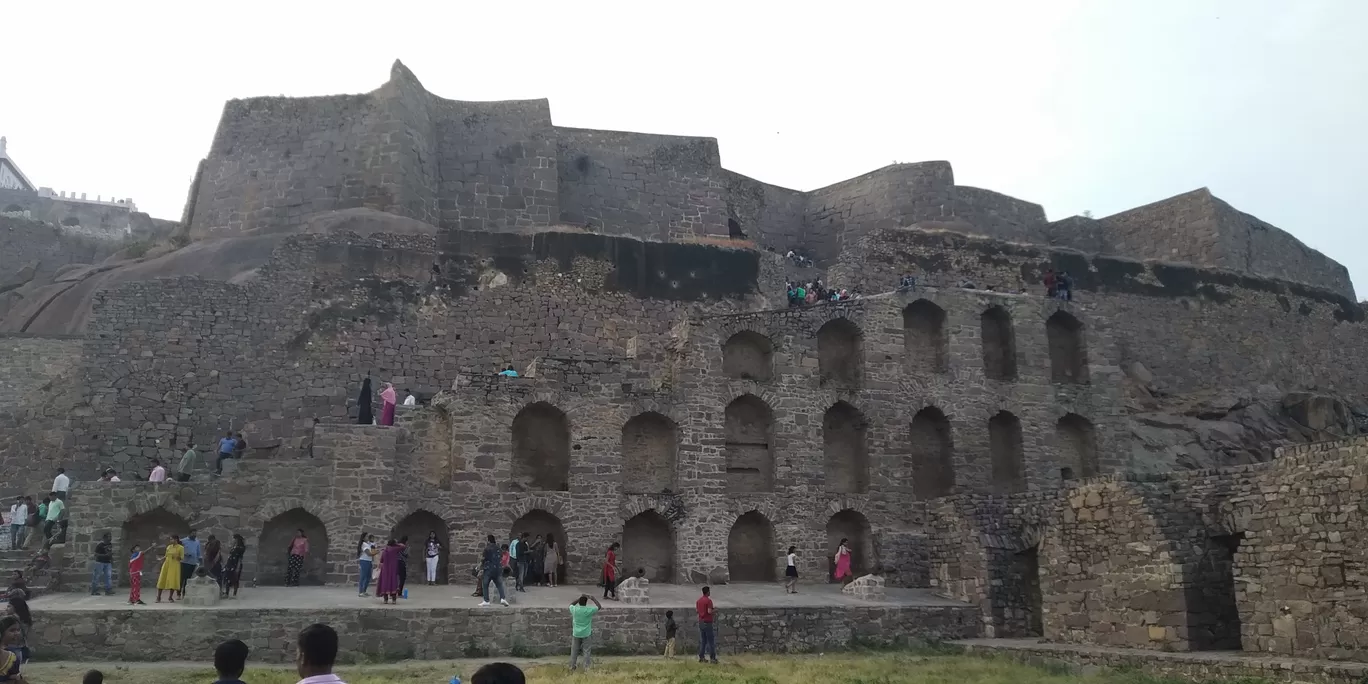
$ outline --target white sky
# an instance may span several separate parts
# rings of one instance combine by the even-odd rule
[[[51,2],[5,2],[0,18],[5,55],[0,64],[0,128],[15,159],[34,183],[63,190],[134,198],[142,211],[178,220],[196,163],[208,150],[224,100],[235,97],[366,92],[382,84],[395,57],[403,60],[432,92],[451,99],[549,98],[556,125],[718,137],[725,167],[771,183],[807,191],[895,162],[950,159],[958,181],[1041,203],[1052,220],[1088,210],[1101,216],[1204,186],[1236,207],[1279,226],[1348,266],[1356,283],[1368,285],[1368,37],[1368,3],[1363,0],[972,0],[596,2],[371,2],[238,1],[228,2]]]

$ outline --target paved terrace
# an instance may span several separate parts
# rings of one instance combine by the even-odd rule
[[[472,596],[474,581],[469,584],[409,587],[409,600],[401,599],[397,606],[384,606],[378,598],[360,598],[353,587],[243,587],[237,599],[223,600],[215,607],[184,606],[181,602],[155,604],[156,591],[144,583],[143,600],[148,604],[135,610],[161,611],[297,609],[353,609],[371,607],[381,610],[475,608],[480,600]],[[842,594],[838,585],[800,585],[798,594],[786,594],[781,584],[759,583],[741,583],[713,587],[712,597],[719,612],[734,608],[791,608],[892,606],[897,607],[968,607],[965,603],[935,596],[928,589],[888,588],[884,602],[874,603],[855,599]],[[700,594],[698,586],[655,583],[650,586],[651,601],[650,605],[632,605],[602,599],[602,588],[593,586],[532,587],[526,592],[509,592],[510,603],[522,608],[563,608],[584,593],[599,599],[607,610],[646,610],[664,608],[692,608]],[[64,592],[40,597],[31,604],[35,612],[72,611],[133,610],[127,603],[128,589],[122,588],[113,596],[91,596],[84,592]],[[498,605],[495,591],[491,596],[494,605],[483,610],[509,610]]]

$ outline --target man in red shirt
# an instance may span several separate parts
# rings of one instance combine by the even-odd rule
[[[700,633],[699,662],[705,662],[705,650],[710,657],[711,663],[717,664],[714,624],[715,614],[714,604],[710,596],[710,587],[704,586],[702,590],[702,595],[696,603]]]

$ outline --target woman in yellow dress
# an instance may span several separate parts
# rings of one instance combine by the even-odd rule
[[[169,541],[165,553],[162,557],[162,564],[157,585],[158,592],[156,602],[162,602],[162,594],[164,590],[169,591],[168,602],[175,602],[176,595],[181,586],[181,563],[185,552],[178,535],[169,535]]]

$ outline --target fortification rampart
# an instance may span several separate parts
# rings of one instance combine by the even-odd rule
[[[781,253],[795,249],[825,267],[869,231],[931,222],[998,239],[1176,261],[1286,279],[1351,294],[1346,270],[1292,238],[1200,191],[1103,219],[1048,222],[1041,206],[987,190],[956,184],[948,162],[897,164],[807,193],[771,186],[722,168],[716,139],[554,127],[546,101],[460,102],[433,96],[403,64],[395,63],[389,82],[369,94],[306,98],[256,98],[228,102],[210,152],[194,182],[185,222],[194,237],[294,229],[314,212],[366,208],[389,212],[449,229],[496,231],[543,229],[558,224],[659,241],[691,241],[713,237],[753,238],[760,247]]]

